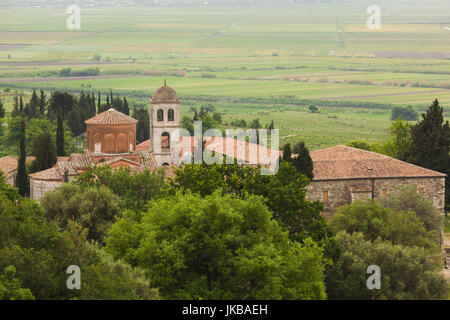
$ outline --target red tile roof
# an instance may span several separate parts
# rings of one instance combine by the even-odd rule
[[[18,164],[18,157],[16,156],[6,156],[1,158],[0,159],[0,170],[4,172],[6,176],[7,175],[12,172],[16,170],[17,170]],[[35,160],[35,156],[29,156],[25,158],[27,163],[31,162]]]
[[[137,145],[135,149],[137,151],[150,151],[150,147],[151,147],[150,143],[150,139],[147,140]]]
[[[384,155],[364,150],[342,145],[338,145],[333,147],[310,152],[314,167],[313,172],[315,181],[320,180],[357,179],[366,178],[392,178],[415,177],[445,177],[445,174],[427,169]]]
[[[131,124],[139,122],[137,120],[118,111],[112,108],[110,108],[110,109],[99,114],[94,117],[89,119],[84,122],[87,124],[108,124],[112,125],[125,124]]]
[[[31,179],[39,180],[52,181],[62,181],[63,177],[58,167],[53,167],[42,171],[36,172],[29,175]]]

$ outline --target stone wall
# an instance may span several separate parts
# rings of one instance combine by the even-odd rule
[[[324,201],[324,192],[327,192],[328,200],[324,205],[324,213],[333,212],[341,206],[351,203],[357,199],[364,199],[372,197],[372,182],[374,199],[380,197],[393,191],[400,186],[414,185],[423,196],[431,200],[437,209],[444,213],[445,193],[445,178],[377,178],[375,179],[356,179],[342,180],[312,181],[307,188],[307,199],[313,201],[315,200]],[[352,186],[357,183],[361,186],[365,186],[365,190],[352,190]]]
[[[10,173],[6,176],[6,183],[10,184],[11,186],[16,187],[16,181],[17,171],[17,170]]]
[[[52,191],[61,186],[62,182],[60,181],[46,181],[40,180],[30,179],[30,198],[35,200],[39,200],[40,199],[44,196],[47,191]]]

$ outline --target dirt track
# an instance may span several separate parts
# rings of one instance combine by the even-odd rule
[[[61,61],[32,61],[28,62],[0,62],[0,66],[15,66],[19,67],[28,66],[34,67],[33,66],[73,66],[78,65],[76,66],[83,65],[92,65],[113,64],[117,64],[117,62],[99,61],[65,61],[67,62]]]
[[[422,91],[404,92],[396,93],[376,94],[370,95],[350,96],[332,97],[326,98],[322,98],[318,100],[344,100],[348,99],[365,98],[383,97],[388,96],[400,96],[409,95],[424,94],[433,93],[450,92],[450,89],[445,89],[441,90],[432,90]]]
[[[68,77],[58,77],[36,78],[0,78],[0,83],[9,83],[32,82],[45,82],[58,81],[81,80],[90,80],[105,79],[109,79],[113,78],[116,79],[141,77],[143,76],[127,75],[106,75],[102,76],[90,76]]]

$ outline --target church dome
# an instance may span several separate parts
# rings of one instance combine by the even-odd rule
[[[164,82],[164,86],[160,87],[153,95],[151,101],[153,103],[179,103],[179,101],[176,93],[175,90],[168,86]]]

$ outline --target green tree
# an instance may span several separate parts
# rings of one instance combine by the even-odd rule
[[[412,141],[411,132],[411,128],[410,124],[406,121],[405,121],[400,118],[398,118],[392,122],[389,129],[390,137],[386,143],[381,147],[381,150],[374,150],[377,151],[381,151],[381,153],[394,157],[403,161],[407,161],[407,154],[411,146]]]
[[[30,100],[29,103],[26,104],[24,111],[25,115],[29,118],[27,119],[35,118],[39,117],[40,101],[36,93],[36,90],[34,89]]]
[[[76,137],[85,132],[85,124],[83,118],[83,112],[77,105],[70,113],[68,120],[68,124],[75,137]]]
[[[13,109],[11,113],[12,118],[13,117],[17,117],[21,115],[19,109],[19,103],[18,98],[16,95],[14,98],[14,104]]]
[[[394,106],[391,111],[391,115],[390,119],[392,120],[401,119],[408,121],[415,121],[419,118],[419,113],[415,110],[413,106]]]
[[[439,106],[437,98],[424,114],[422,114],[422,120],[411,127],[411,144],[407,152],[407,160],[412,163],[432,170],[447,174],[446,181],[446,206],[450,203],[450,142],[450,127],[448,121],[444,121],[443,108]]]
[[[414,300],[435,299],[448,299],[449,290],[447,282],[442,274],[442,260],[439,254],[431,255],[426,249],[414,246],[410,247],[399,244],[393,244],[389,241],[379,239],[372,241],[367,240],[363,234],[357,232],[352,234],[342,231],[337,234],[337,240],[340,245],[342,252],[339,259],[335,263],[327,278],[327,292],[330,299],[361,299],[366,300],[371,299],[390,300],[394,299],[399,300],[410,299]],[[377,290],[368,290],[366,282],[369,276],[366,272],[369,265],[375,265],[380,267],[381,277],[381,288]]]
[[[314,176],[313,171],[313,162],[310,155],[309,151],[306,146],[304,142],[298,142],[293,148],[293,153],[298,155],[290,160],[294,166],[295,166],[298,171],[306,176],[311,180],[312,180]]]
[[[69,120],[71,116],[71,112],[75,107],[77,105],[77,101],[73,94],[66,92],[56,91],[52,93],[48,104],[47,113],[47,117],[51,120],[56,120],[59,110],[62,110],[63,118],[65,120]]]
[[[130,113],[128,102],[126,98],[124,96],[123,101],[123,113],[127,115],[131,114]]]
[[[324,262],[321,249],[310,238],[303,244],[288,241],[288,236],[276,222],[270,219],[271,214],[260,197],[251,196],[248,200],[237,199],[230,195],[223,196],[218,191],[204,198],[187,193],[153,201],[149,204],[149,211],[143,214],[138,220],[127,216],[119,220],[108,233],[106,249],[116,258],[120,258],[144,269],[165,298],[172,299],[322,299],[326,298],[323,281]]]
[[[6,117],[5,116],[5,110],[3,102],[0,100],[0,118]]]
[[[81,226],[71,222],[67,229],[62,232],[56,223],[47,221],[44,216],[42,208],[35,201],[21,197],[14,188],[5,183],[3,175],[0,171],[0,270],[4,270],[11,265],[15,265],[16,271],[15,278],[19,280],[22,288],[28,288],[37,300],[52,299],[158,299],[157,291],[151,288],[149,281],[139,270],[130,267],[119,261],[115,261],[96,244],[87,242],[86,231]],[[66,269],[71,265],[80,266],[82,277],[81,290],[68,290],[66,285],[67,277]]]
[[[292,144],[288,143],[283,146],[282,160],[285,161],[291,161],[292,157],[291,145]]]
[[[138,108],[134,107],[132,115],[138,122],[136,126],[136,140],[140,143],[145,141],[149,139],[150,128],[149,115],[147,108],[143,107],[144,108]]]
[[[57,159],[56,155],[56,147],[54,142],[50,133],[44,132],[35,139],[33,147],[33,156],[37,157],[33,162],[31,169],[32,172],[36,172],[40,171],[45,170],[52,167],[56,163]]]
[[[45,211],[45,215],[49,220],[57,222],[62,228],[67,228],[69,221],[74,220],[83,227],[88,229],[88,239],[94,240],[102,242],[105,232],[112,224],[116,217],[119,217],[122,211],[122,204],[120,198],[112,193],[108,188],[102,186],[98,187],[91,187],[83,188],[78,185],[72,184],[65,184],[52,192],[46,193],[41,200],[41,204]]]
[[[87,169],[84,173],[76,178],[73,182],[83,187],[102,186],[109,188],[114,194],[122,199],[126,208],[137,212],[144,211],[146,203],[153,198],[161,194],[161,190],[164,184],[164,169],[152,172],[146,170],[130,174],[130,168],[119,168],[113,169],[108,166],[100,166]]]
[[[417,216],[415,212],[409,211],[395,211],[382,205],[377,201],[370,200],[364,201],[357,201],[338,210],[328,222],[337,231],[345,231],[351,234],[355,232],[361,232],[367,240],[374,241],[379,238],[397,244],[423,247],[431,251],[435,252],[439,251],[439,245],[435,237],[435,233],[427,230],[422,222]]]
[[[21,116],[23,114],[24,110],[23,100],[22,96],[20,96],[19,101],[19,115]]]
[[[367,141],[357,140],[353,140],[346,143],[346,146],[350,146],[351,147],[360,149],[368,151],[372,151],[372,146]]]
[[[21,122],[20,141],[19,158],[18,162],[18,166],[16,180],[16,184],[19,190],[20,195],[24,196],[28,195],[29,191],[29,179],[26,166],[26,156],[25,135],[26,127],[24,114],[22,114]]]
[[[263,196],[265,203],[273,213],[273,218],[289,231],[290,239],[296,241],[302,241],[309,237],[324,247],[326,256],[332,257],[337,254],[332,232],[320,213],[323,207],[320,202],[311,202],[306,200],[306,187],[309,182],[305,176],[297,171],[292,164],[281,161],[278,172],[274,175],[261,175],[260,168],[231,164],[204,164],[200,165],[188,164],[175,170],[175,178],[169,181],[166,192],[173,194],[178,190],[185,191],[189,190],[204,197],[211,194],[219,188],[223,194],[232,194],[245,199],[250,194]]]
[[[45,114],[46,110],[46,97],[45,93],[43,89],[40,89],[39,107],[39,113],[42,118]]]
[[[97,114],[102,112],[101,103],[101,95],[100,91],[98,91],[98,95],[97,108]]]
[[[16,271],[15,266],[11,265],[6,267],[4,271],[3,275],[0,275],[0,300],[34,300],[34,297],[29,289],[25,289],[21,287],[20,280],[15,278]]]
[[[313,113],[318,113],[318,108],[314,105],[310,105],[309,108],[310,112]]]
[[[27,127],[25,140],[26,144],[27,155],[32,155],[33,143],[38,136],[45,132],[50,132],[55,142],[57,129],[56,123],[46,119],[38,118],[27,120]],[[21,118],[15,117],[8,120],[8,129],[5,136],[0,137],[0,144],[2,147],[9,155],[18,154],[18,147],[20,143],[21,122]],[[64,148],[67,153],[75,152],[76,148],[75,143],[70,129],[65,122],[64,125]]]
[[[58,113],[57,124],[56,140],[56,144],[57,156],[63,156],[65,155],[64,144],[64,127],[62,113],[61,108]]]
[[[396,190],[379,199],[380,203],[385,207],[387,207],[395,211],[413,211],[423,223],[426,229],[435,233],[437,238],[443,227],[443,218],[441,213],[436,208],[431,201],[418,194],[417,190],[415,186],[407,186],[405,187],[400,187]]]

